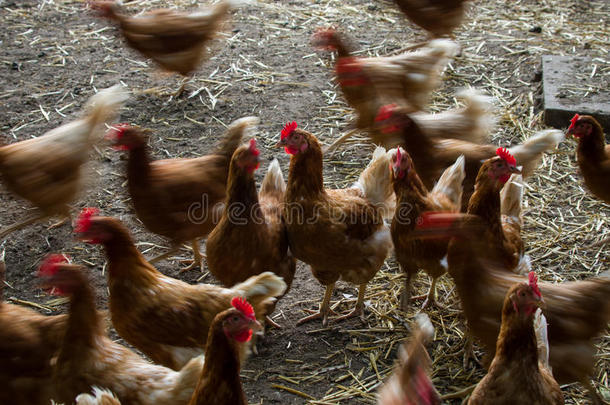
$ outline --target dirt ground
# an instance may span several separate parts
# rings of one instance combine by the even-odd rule
[[[340,0],[261,1],[235,9],[230,23],[212,46],[211,55],[178,99],[169,95],[180,86],[180,78],[159,73],[151,63],[125,47],[115,28],[85,11],[83,1],[41,0],[0,0],[1,42],[0,111],[1,143],[9,143],[37,136],[76,117],[87,98],[97,90],[122,82],[134,93],[121,113],[120,120],[154,129],[149,148],[155,158],[191,157],[210,152],[228,122],[253,114],[261,119],[257,136],[265,161],[257,175],[259,182],[271,158],[277,157],[287,175],[288,157],[272,147],[285,122],[294,120],[328,144],[346,129],[351,115],[332,79],[331,56],[313,51],[308,38],[316,27],[334,24],[342,27],[365,54],[386,54],[425,39],[425,34],[407,21],[389,1]],[[254,404],[345,404],[374,403],[377,386],[391,370],[399,343],[409,336],[408,327],[417,308],[407,314],[396,309],[402,278],[392,257],[367,290],[367,321],[351,320],[324,328],[317,322],[295,327],[305,308],[317,306],[324,290],[300,262],[293,287],[278,305],[276,319],[284,328],[270,331],[260,349],[244,366],[242,376],[249,401]],[[517,142],[542,127],[539,111],[540,55],[548,53],[576,54],[595,58],[598,75],[609,75],[607,18],[610,8],[604,1],[515,1],[477,1],[456,36],[463,51],[446,71],[442,87],[435,94],[431,110],[438,111],[455,105],[454,90],[467,85],[480,87],[496,98],[499,122],[492,141],[504,145]],[[546,158],[536,176],[530,180],[525,200],[525,241],[542,279],[555,281],[584,278],[608,269],[608,251],[589,247],[594,238],[610,230],[609,207],[586,195],[574,164],[574,141],[568,141],[550,158]],[[14,233],[6,239],[7,297],[37,303],[55,313],[66,309],[36,287],[35,269],[47,253],[62,252],[88,266],[101,309],[106,307],[107,295],[103,250],[75,241],[70,224],[48,231],[49,220]],[[116,216],[126,223],[148,258],[163,252],[168,242],[148,232],[134,215],[127,192],[124,154],[102,145],[92,151],[86,190],[74,206],[74,213],[84,206],[98,206],[105,215]],[[448,309],[429,312],[438,332],[429,350],[434,361],[434,382],[444,395],[476,383],[485,372],[478,366],[460,367],[464,325],[451,281],[444,276],[438,294]],[[331,187],[342,187],[352,182],[365,165],[372,149],[369,145],[350,144],[325,162],[325,183]],[[0,193],[0,222],[4,227],[25,216],[31,206],[2,189]],[[601,392],[608,395],[609,333],[599,341],[600,353],[593,381]],[[159,271],[192,282],[215,282],[212,276],[194,270],[178,275],[178,260],[159,262]],[[169,6],[192,9],[197,1],[126,1],[129,12]],[[355,287],[340,282],[332,298],[345,310],[355,302]],[[565,387],[566,403],[589,403],[580,386],[575,384]],[[420,293],[427,291],[428,281],[421,275],[415,284]],[[191,257],[186,249],[179,257]],[[458,398],[445,403],[461,403]]]

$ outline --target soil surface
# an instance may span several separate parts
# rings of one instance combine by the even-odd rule
[[[211,44],[211,58],[205,62],[179,98],[170,94],[180,86],[181,78],[159,73],[153,64],[126,47],[113,26],[91,15],[80,1],[42,0],[0,1],[2,58],[0,81],[0,143],[10,143],[35,137],[77,117],[86,100],[98,90],[122,82],[134,93],[120,114],[120,120],[153,129],[149,145],[154,159],[192,157],[211,152],[227,124],[241,117],[255,115],[261,120],[257,136],[265,161],[256,175],[259,183],[271,159],[277,157],[287,175],[288,156],[273,147],[285,122],[294,120],[328,144],[347,129],[351,115],[332,79],[332,57],[313,51],[308,39],[316,27],[331,24],[342,26],[365,54],[386,54],[425,39],[425,34],[407,21],[389,1],[275,1],[265,0],[236,9],[222,34]],[[391,257],[367,294],[367,321],[353,319],[323,328],[318,321],[295,327],[305,308],[317,307],[324,290],[301,262],[291,290],[278,304],[276,320],[284,328],[269,330],[258,351],[244,366],[242,375],[249,402],[260,404],[304,404],[311,398],[326,403],[374,403],[377,386],[392,367],[400,341],[409,336],[409,326],[416,309],[406,315],[396,309],[402,277]],[[524,135],[541,126],[534,107],[538,92],[541,46],[572,46],[580,56],[597,57],[603,53],[603,37],[585,47],[553,30],[551,20],[558,15],[577,21],[598,21],[602,2],[561,2],[555,5],[551,2],[523,1],[511,6],[500,0],[475,4],[457,35],[463,53],[450,65],[431,110],[452,107],[454,90],[467,84],[482,87],[501,99],[499,127],[493,134],[493,142],[507,144],[520,141]],[[55,313],[66,310],[36,287],[35,269],[47,253],[63,252],[89,267],[100,309],[106,308],[107,294],[103,250],[75,240],[70,223],[49,231],[50,220],[13,233],[5,241],[7,272],[6,297],[45,305]],[[92,151],[85,190],[74,204],[73,214],[87,206],[98,206],[103,214],[120,218],[129,228],[148,258],[164,252],[169,242],[148,232],[136,218],[127,193],[124,154],[102,144]],[[476,364],[463,371],[442,364],[442,358],[453,357],[457,365],[461,360],[460,353],[449,353],[463,345],[464,322],[459,313],[459,302],[448,277],[444,277],[438,293],[451,316],[451,325],[439,325],[439,317],[431,313],[438,334],[431,348],[435,371],[434,381],[443,395],[477,382],[485,371]],[[571,210],[578,203],[586,215],[599,217],[598,233],[608,230],[608,206],[589,199],[580,188],[573,199],[540,197],[540,193],[555,182],[543,175],[529,188],[531,206],[543,198],[546,206],[527,210],[534,219],[525,226],[533,234],[528,240],[550,249],[556,235],[540,229],[539,223]],[[330,187],[344,187],[352,182],[366,164],[373,149],[368,145],[351,145],[325,161],[325,183]],[[574,252],[582,261],[563,256],[557,261],[541,254],[536,266],[572,266],[578,275],[563,274],[567,278],[582,278],[607,269],[608,255],[602,251]],[[4,227],[26,216],[32,206],[2,189],[0,196],[0,222]],[[157,264],[161,272],[191,282],[216,283],[212,276],[195,270],[179,274],[179,259],[192,257],[186,248],[174,259]],[[125,2],[130,13],[165,6],[193,8],[197,1],[156,1]],[[344,311],[355,302],[356,287],[339,282],[332,298]],[[601,357],[593,379],[603,393],[607,387],[608,351]],[[566,386],[568,403],[586,403],[579,385]],[[479,14],[489,17],[495,10],[506,25],[495,21],[491,29]],[[419,293],[426,293],[429,282],[422,274],[415,285]],[[572,143],[563,149],[562,159],[573,164]],[[333,391],[348,396],[332,398]],[[565,253],[571,247],[560,245]]]

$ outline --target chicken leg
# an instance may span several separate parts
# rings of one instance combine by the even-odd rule
[[[367,282],[359,285],[358,298],[354,309],[349,313],[336,318],[333,320],[336,322],[358,316],[363,322],[365,321],[364,312],[364,299]]]
[[[330,300],[334,289],[335,283],[332,283],[326,286],[325,294],[322,302],[318,311],[309,316],[303,318],[298,321],[297,325],[316,319],[322,318],[322,325],[327,327],[328,321],[328,316],[331,311],[330,304]]]
[[[193,259],[191,264],[188,266],[184,268],[180,269],[179,273],[189,270],[196,267],[202,269],[202,260],[204,256],[201,253],[199,249],[199,244],[196,238],[191,241],[191,247],[193,251],[194,259]],[[188,262],[191,260],[187,260],[185,261],[180,261],[183,262]]]

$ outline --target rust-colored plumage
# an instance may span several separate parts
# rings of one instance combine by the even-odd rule
[[[482,342],[490,358],[494,355],[497,339],[500,329],[502,309],[506,293],[514,284],[524,282],[527,278],[512,273],[503,263],[489,257],[489,240],[485,237],[487,225],[480,217],[468,214],[446,214],[442,221],[450,224],[441,226],[434,230],[430,227],[422,233],[429,235],[433,232],[440,236],[455,236],[449,245],[448,252],[449,273],[454,280],[470,332]],[[595,362],[595,347],[592,341],[606,329],[610,318],[610,303],[607,298],[610,293],[610,272],[584,281],[565,282],[556,284],[543,282],[538,283],[546,304],[543,312],[548,322],[548,336],[550,347],[550,365],[559,384],[579,382],[589,389],[592,397],[599,399],[598,395],[591,387],[589,377],[592,373]],[[447,222],[447,216],[452,216],[452,220]]]
[[[230,166],[227,187],[227,197],[223,214],[218,224],[210,234],[206,242],[206,262],[211,273],[225,286],[229,287],[250,277],[266,271],[270,271],[283,278],[289,289],[296,269],[296,262],[289,250],[285,227],[281,218],[281,210],[286,188],[278,161],[274,160],[270,165],[258,194],[253,176],[259,161],[258,149],[249,145],[242,145],[234,152]]]
[[[0,404],[28,405],[49,404],[52,396],[51,386],[52,369],[51,361],[58,351],[66,327],[67,315],[45,316],[21,306],[9,304],[3,301],[3,295],[5,276],[4,252],[0,252],[0,379],[3,383],[3,388],[0,392]]]
[[[448,40],[437,40],[429,43],[421,49],[413,52],[405,52],[394,56],[376,57],[356,57],[352,55],[350,46],[342,33],[333,28],[317,30],[311,41],[318,48],[337,51],[338,57],[335,67],[335,73],[343,94],[350,106],[356,110],[358,116],[357,127],[363,129],[371,129],[376,112],[376,105],[394,103],[407,107],[412,111],[422,110],[428,103],[432,91],[440,85],[440,76],[450,59],[457,53],[458,45]]]
[[[103,123],[113,118],[117,110],[127,98],[126,94],[118,85],[101,91],[90,98],[81,118],[56,128],[40,136],[0,147],[0,174],[7,188],[15,194],[31,202],[38,210],[37,218],[12,226],[0,232],[0,238],[13,231],[38,219],[58,215],[66,218],[70,217],[70,205],[76,198],[82,183],[82,167],[88,160],[92,145],[100,139],[103,132]]]
[[[70,305],[65,334],[60,341],[60,349],[53,368],[53,398],[56,402],[73,403],[76,397],[83,393],[89,392],[93,387],[103,387],[114,393],[122,404],[142,405],[154,403],[160,405],[186,405],[194,390],[198,376],[203,368],[203,357],[193,359],[179,371],[152,364],[127,348],[112,341],[106,334],[102,320],[96,310],[94,292],[81,267],[69,264],[60,264],[51,274],[40,274],[42,285],[62,292],[70,298]]]
[[[185,76],[192,74],[199,66],[206,57],[206,46],[220,28],[221,24],[231,8],[230,0],[224,0],[211,7],[190,12],[184,12],[168,9],[156,9],[137,16],[128,16],[122,13],[116,2],[112,1],[93,1],[89,2],[90,7],[99,11],[103,16],[118,22],[122,34],[128,45],[156,63],[165,70],[178,73]]]
[[[519,190],[507,190],[511,188],[524,187],[516,183],[522,178],[514,165],[505,164],[500,157],[496,156],[487,160],[482,164],[476,179],[473,193],[470,199],[467,212],[480,217],[486,224],[485,237],[489,243],[487,252],[494,260],[502,263],[506,268],[516,273],[525,274],[529,271],[527,259],[524,253],[524,244],[520,233],[522,222],[520,215],[520,199],[514,202],[512,198],[514,194],[520,195]],[[512,173],[516,173],[508,181],[506,180]],[[504,199],[501,198],[501,190],[503,195]],[[508,205],[512,205],[509,210]],[[506,211],[506,215],[501,214]]]
[[[410,298],[412,278],[422,269],[432,278],[432,283],[425,305],[435,301],[435,286],[437,278],[444,274],[447,270],[446,260],[448,240],[425,240],[413,238],[412,233],[422,212],[428,211],[443,212],[459,212],[461,207],[462,183],[464,179],[464,158],[460,157],[454,164],[447,169],[439,181],[431,191],[424,186],[416,172],[409,154],[401,148],[397,148],[397,153],[393,157],[393,185],[396,196],[396,209],[391,227],[391,232],[397,260],[401,268],[407,275],[401,299],[402,308],[406,312]]]
[[[507,292],[503,303],[501,327],[497,341],[495,355],[487,374],[477,385],[470,397],[468,405],[501,405],[518,404],[557,405],[564,404],[563,395],[550,370],[539,361],[538,346],[534,324],[534,316],[541,298],[533,291],[532,286],[526,283],[519,283],[511,287]]]
[[[229,288],[203,284],[192,285],[164,275],[147,262],[136,248],[128,231],[122,223],[114,218],[94,216],[90,220],[90,225],[78,235],[81,239],[104,245],[108,262],[109,309],[114,327],[123,338],[158,363],[178,370],[193,357],[203,353],[210,326],[216,314],[230,307],[231,298],[238,295],[249,300],[259,315],[264,316],[276,297],[285,291],[285,283],[275,275],[268,272],[252,277],[241,283]]]
[[[129,149],[129,158],[127,168],[128,186],[131,199],[138,217],[150,231],[170,239],[175,249],[186,241],[191,242],[195,256],[194,266],[201,266],[201,259],[197,239],[208,235],[220,219],[224,204],[227,178],[231,156],[241,141],[243,134],[259,120],[253,117],[247,117],[236,121],[229,126],[218,149],[213,153],[196,158],[180,159],[151,160],[147,151],[145,135],[136,127],[120,128],[114,145]]]
[[[465,159],[465,171],[466,175],[463,186],[462,205],[462,210],[465,210],[474,188],[474,184],[483,160],[496,156],[497,146],[486,144],[479,144],[460,139],[427,137],[405,109],[395,106],[380,106],[378,115],[375,123],[378,131],[395,134],[403,139],[402,145],[412,157],[415,168],[423,183],[429,190],[433,186],[445,168],[451,165],[459,156],[463,155]],[[555,147],[563,138],[563,134],[556,130],[545,130],[539,132],[521,144],[513,146],[509,150],[523,168],[523,177],[525,178],[533,173],[544,151]]]
[[[215,317],[209,332],[208,342],[206,347],[205,356],[206,361],[195,390],[188,405],[244,405],[248,404],[240,379],[240,369],[242,360],[240,356],[241,347],[245,343],[238,337],[243,335],[251,336],[252,329],[260,329],[261,325],[253,319],[245,315],[236,308],[231,308],[220,313]],[[238,336],[237,340],[234,336]]]
[[[389,168],[389,159],[383,147],[376,150],[372,160],[352,188],[329,190],[323,187],[322,160],[323,156],[320,144],[314,135],[301,129],[294,129],[280,140],[279,146],[284,146],[288,154],[292,154],[283,215],[285,220],[290,248],[296,258],[310,265],[313,275],[327,288],[320,312],[301,321],[322,317],[326,325],[330,300],[335,282],[340,279],[360,285],[356,309],[347,316],[362,315],[365,287],[382,265],[391,247],[390,231],[383,221],[383,216],[392,197]]]
[[[573,135],[578,139],[577,156],[578,164],[586,186],[593,195],[605,202],[610,204],[610,145],[605,145],[604,131],[600,124],[592,116],[585,115],[578,116],[568,131],[568,133]]]
[[[435,37],[450,36],[456,28],[460,26],[464,17],[466,0],[394,0],[400,9],[411,22],[429,32],[431,37]]]

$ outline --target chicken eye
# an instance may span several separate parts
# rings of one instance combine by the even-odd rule
[[[239,317],[237,316],[233,316],[232,318],[232,322],[237,322],[239,321]]]

